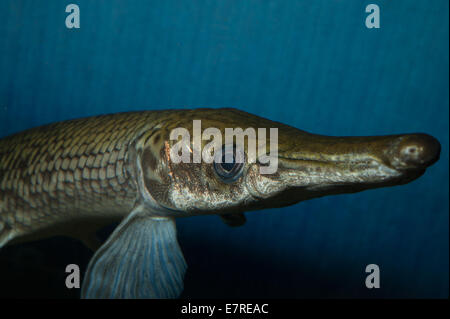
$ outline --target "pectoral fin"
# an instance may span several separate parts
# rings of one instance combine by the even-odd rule
[[[118,226],[105,243],[94,255],[90,262],[83,282],[81,296],[83,298],[177,298],[183,290],[184,275],[187,267],[176,237],[175,219],[169,218],[150,217],[143,208],[137,208]]]
[[[236,227],[244,225],[246,221],[245,215],[242,213],[231,213],[229,214],[224,214],[220,216],[223,222],[227,225],[232,227]]]

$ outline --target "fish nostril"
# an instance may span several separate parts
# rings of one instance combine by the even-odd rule
[[[418,145],[407,145],[403,147],[402,147],[400,151],[400,156],[403,161],[409,163],[420,163],[422,160],[423,147]]]
[[[415,134],[409,136],[402,141],[399,146],[399,156],[402,162],[408,166],[408,168],[424,168],[431,165],[439,159],[440,151],[441,147],[439,141],[433,137],[429,135],[425,134]]]

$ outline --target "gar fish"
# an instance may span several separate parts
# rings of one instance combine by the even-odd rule
[[[426,168],[438,160],[440,152],[440,143],[425,133],[367,137],[334,137],[313,134],[235,109],[194,109],[119,113],[60,122],[31,129],[0,139],[0,246],[57,235],[67,235],[81,239],[86,245],[96,251],[89,263],[83,282],[81,296],[87,298],[172,298],[180,295],[187,266],[176,237],[175,218],[206,214],[218,214],[229,226],[240,226],[246,222],[243,212],[291,205],[304,200],[333,194],[352,193],[374,188],[410,183],[422,175]],[[207,163],[174,163],[170,157],[172,147],[178,142],[169,138],[171,130],[181,127],[192,133],[194,120],[202,120],[204,127],[215,127],[225,134],[225,128],[278,128],[278,169],[272,174],[261,174],[259,169],[263,164],[257,157],[255,162]],[[114,221],[122,221],[102,245],[95,237],[95,230]],[[203,147],[209,140],[201,140]]]

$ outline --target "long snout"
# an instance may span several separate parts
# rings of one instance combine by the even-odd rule
[[[441,146],[437,139],[429,135],[420,133],[412,134],[366,137],[330,137],[305,133],[300,131],[295,141],[282,144],[279,154],[279,166],[278,181],[284,184],[284,189],[293,196],[291,189],[296,189],[300,200],[331,194],[358,192],[366,189],[398,185],[408,183],[422,175],[427,167],[436,162],[439,158]]]

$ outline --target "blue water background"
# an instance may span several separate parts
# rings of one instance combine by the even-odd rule
[[[448,49],[449,11],[447,0],[345,0],[264,0],[227,1],[199,0],[123,1],[117,0],[73,0],[81,9],[81,28],[68,30],[65,26],[67,1],[1,0],[0,5],[0,136],[54,121],[122,111],[175,108],[234,107],[315,133],[331,135],[377,135],[418,132],[425,132],[438,138],[442,145],[441,160],[427,171],[424,176],[409,185],[316,199],[285,208],[249,213],[245,227],[232,229],[224,225],[217,216],[195,217],[178,221],[179,239],[189,266],[184,297],[448,297],[449,271],[449,53]],[[381,289],[369,291],[365,286],[365,266],[372,263],[379,265],[381,272]],[[381,29],[365,28],[366,6],[370,3],[378,4],[381,11]]]

